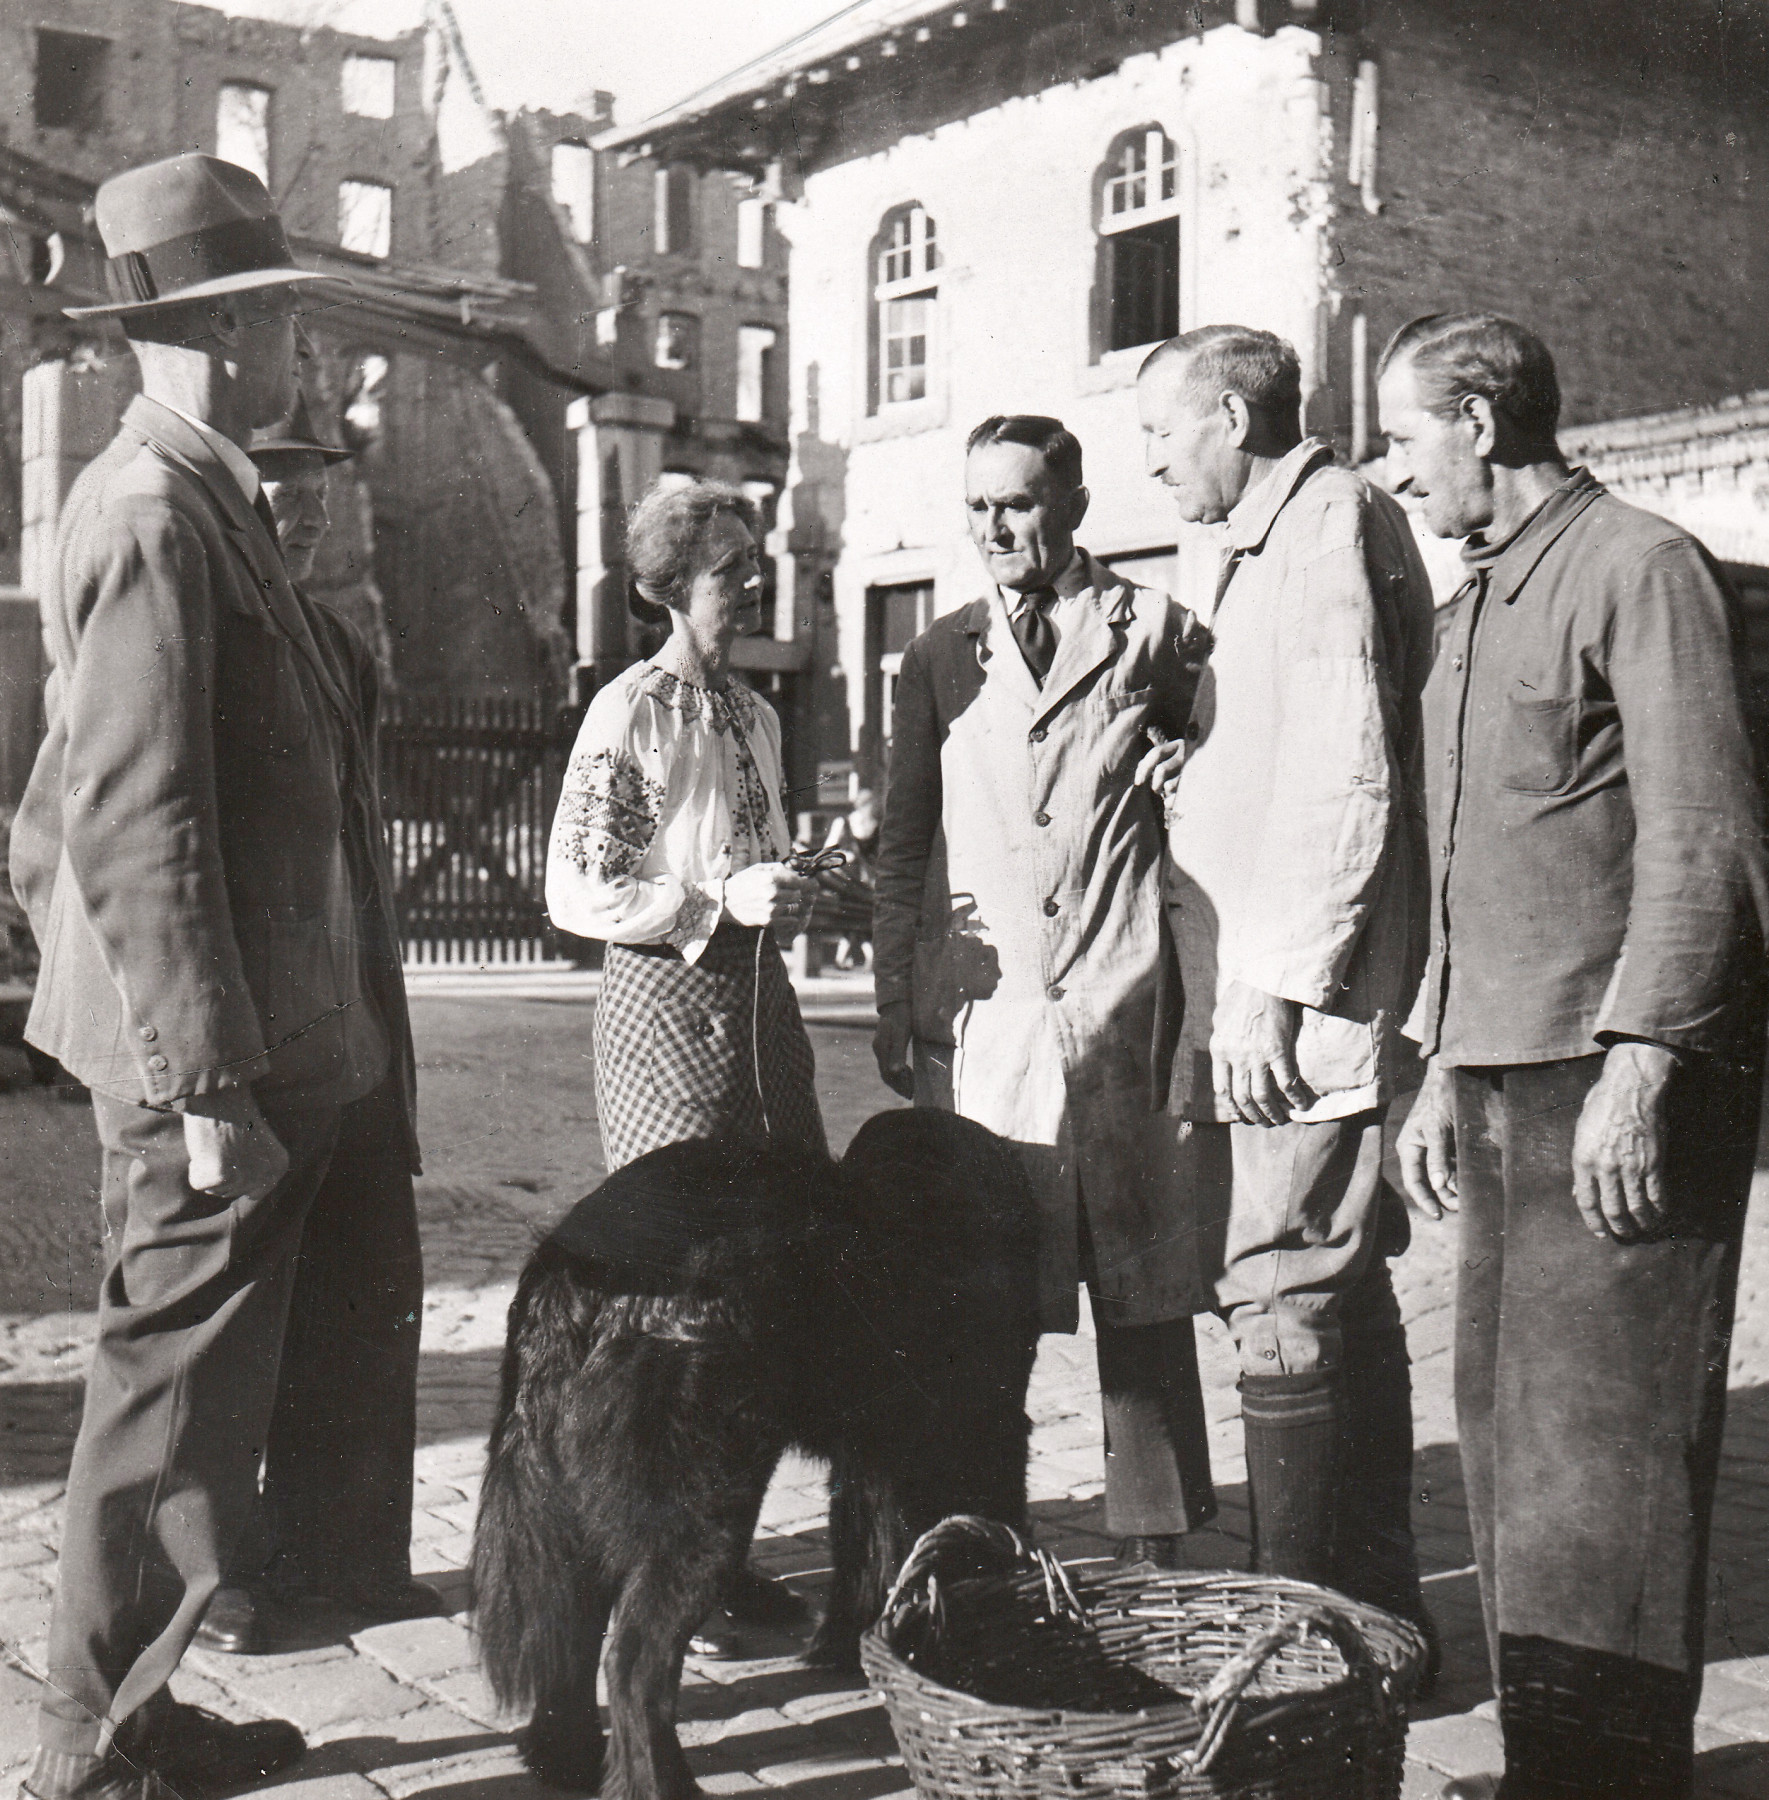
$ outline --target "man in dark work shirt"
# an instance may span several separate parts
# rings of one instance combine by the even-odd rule
[[[1465,536],[1469,578],[1426,691],[1428,812],[1433,860],[1433,951],[1411,1028],[1431,1061],[1400,1146],[1410,1197],[1428,1218],[1460,1210],[1457,1389],[1460,1440],[1505,1749],[1506,1773],[1452,1782],[1446,1797],[1611,1796],[1687,1800],[1693,1780],[1693,1716],[1702,1681],[1706,1542],[1719,1457],[1730,1330],[1763,1083],[1765,862],[1761,797],[1740,706],[1736,607],[1705,550],[1675,525],[1622,503],[1558,455],[1558,381],[1546,346],[1510,319],[1475,314],[1425,317],[1402,329],[1384,352],[1378,398],[1395,465],[1439,536]]]

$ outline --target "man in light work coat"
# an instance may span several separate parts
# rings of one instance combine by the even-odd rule
[[[891,776],[879,846],[875,930],[881,1074],[898,1091],[975,1119],[1016,1144],[1041,1206],[1041,1304],[1045,1329],[1074,1331],[1078,1278],[1087,1280],[1096,1320],[1105,1433],[1108,1524],[1131,1557],[1176,1565],[1179,1536],[1215,1514],[1191,1316],[1210,1304],[1211,1219],[1194,1205],[1194,1188],[1220,1198],[1222,1182],[1194,1168],[1188,1134],[1163,1116],[1176,997],[1161,904],[1162,821],[1158,789],[1175,762],[1197,675],[1193,619],[1165,596],[1118,579],[1073,542],[1088,503],[1078,442],[1053,418],[995,417],[972,433],[965,468],[971,533],[990,578],[986,595],[939,619],[905,651],[897,686]]]
[[[1546,345],[1511,319],[1479,313],[1414,320],[1385,350],[1377,394],[1394,466],[1438,535],[1462,538],[1470,576],[1426,693],[1433,893],[1431,962],[1412,1025],[1432,1061],[1400,1145],[1409,1194],[1428,1218],[1460,1209],[1456,1380],[1459,1439],[1505,1751],[1503,1787],[1480,1775],[1453,1786],[1459,1796],[1688,1798],[1694,1782],[1694,1710],[1703,1685],[1707,1546],[1725,1416],[1728,1352],[1764,1083],[1764,916],[1769,892],[1762,799],[1740,701],[1740,617],[1706,550],[1673,523],[1625,504],[1559,454],[1557,375]]]
[[[1301,434],[1299,361],[1290,345],[1265,332],[1214,325],[1173,340],[1150,355],[1138,380],[1148,464],[1192,522],[1227,522],[1224,560],[1187,760],[1169,802],[1173,919],[1188,1006],[1173,1088],[1175,1111],[1233,1142],[1233,1199],[1219,1301],[1237,1345],[1257,1569],[1333,1586],[1425,1623],[1410,1525],[1411,1423],[1407,1348],[1380,1234],[1383,1112],[1399,1074],[1417,1065],[1399,1031],[1423,965],[1426,937],[1420,695],[1432,658],[1433,610],[1430,586],[1402,509]]]

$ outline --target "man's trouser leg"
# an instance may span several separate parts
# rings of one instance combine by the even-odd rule
[[[398,1094],[391,1080],[344,1111],[332,1159],[307,1218],[295,1264],[294,1287],[265,1464],[264,1497],[275,1582],[295,1590],[358,1598],[401,1589],[408,1584],[423,1270],[407,1141]]]
[[[70,1471],[48,1658],[50,1687],[41,1712],[42,1743],[49,1750],[90,1755],[106,1727],[157,1699],[189,1643],[252,1507],[273,1402],[296,1244],[336,1134],[337,1109],[267,1114],[268,1123],[290,1155],[290,1171],[269,1195],[253,1201],[223,1201],[190,1189],[182,1117],[94,1095],[95,1116],[104,1156],[103,1191],[108,1257],[99,1303],[98,1337]]]
[[[1217,1516],[1193,1320],[1188,1316],[1146,1324],[1113,1323],[1115,1308],[1097,1294],[1097,1266],[1083,1198],[1077,1212],[1079,1269],[1088,1289],[1094,1319],[1104,1441],[1107,1532],[1122,1538],[1174,1536],[1202,1527]]]
[[[1545,1065],[1454,1072],[1461,1239],[1456,1386],[1465,1480],[1507,1755],[1506,1800],[1630,1795],[1635,1800],[1685,1800],[1693,1779],[1693,1715],[1701,1684],[1708,1530],[1718,1470],[1730,1331],[1760,1102],[1761,1071],[1714,1064],[1678,1073],[1670,1095],[1664,1185],[1673,1216],[1667,1234],[1630,1245],[1592,1236],[1575,1207],[1571,1167],[1573,1132],[1603,1059],[1598,1055]]]
[[[1113,1325],[1092,1293],[1104,1433],[1106,1529],[1120,1539],[1183,1534],[1209,1523],[1218,1511],[1210,1468],[1208,1433],[1199,1373],[1194,1322],[1190,1317],[1136,1326]]]
[[[1237,1348],[1257,1570],[1330,1585],[1335,1578],[1340,1499],[1345,1302],[1369,1276],[1375,1258],[1383,1115],[1373,1109],[1343,1120],[1265,1128],[1232,1126],[1234,1178],[1226,1261],[1217,1294]]]
[[[1340,1477],[1332,1586],[1352,1597],[1390,1610],[1434,1633],[1423,1602],[1411,1512],[1414,1483],[1414,1437],[1409,1352],[1391,1271],[1391,1259],[1407,1251],[1411,1233],[1405,1202],[1385,1180],[1379,1196],[1375,1251],[1362,1278],[1345,1297],[1341,1307],[1342,1347],[1339,1432]]]

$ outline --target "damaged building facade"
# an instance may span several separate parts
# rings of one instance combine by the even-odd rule
[[[1769,319],[1759,304],[1765,251],[1752,211],[1769,159],[1755,101],[1765,68],[1762,11],[1688,0],[1646,13],[1582,0],[1547,9],[1512,0],[1256,0],[1176,6],[1051,0],[869,0],[651,121],[604,135],[604,148],[749,176],[772,191],[791,254],[792,463],[776,539],[781,569],[776,635],[805,645],[821,683],[815,724],[826,781],[874,786],[887,766],[891,683],[903,645],[933,617],[974,596],[980,578],[960,508],[964,436],[991,412],[1059,414],[1082,438],[1093,501],[1081,538],[1109,564],[1208,604],[1218,555],[1211,532],[1179,526],[1163,490],[1145,476],[1134,402],[1134,374],[1149,345],[1174,332],[1228,319],[1280,331],[1302,354],[1308,422],[1360,465],[1378,458],[1373,364],[1389,332],[1418,312],[1486,305],[1541,329],[1560,356],[1569,432],[1605,424],[1620,445],[1638,417],[1706,408],[1765,384]],[[1735,504],[1761,486],[1727,477]]]
[[[625,618],[624,510],[659,472],[704,473],[743,483],[769,514],[785,472],[784,280],[781,244],[740,183],[598,154],[590,141],[611,122],[611,97],[595,93],[582,114],[496,113],[486,106],[449,8],[433,4],[420,27],[386,38],[271,23],[172,0],[0,0],[0,443],[0,583],[33,587],[29,544],[49,542],[61,491],[126,399],[134,368],[116,331],[70,325],[60,309],[102,293],[102,254],[88,217],[95,184],[119,169],[185,150],[205,150],[254,169],[276,196],[299,258],[354,282],[347,303],[307,319],[317,354],[307,382],[325,426],[360,454],[331,474],[333,523],[313,586],[371,630],[395,687],[405,695],[568,703],[642,651]],[[46,364],[66,372],[56,384],[37,378],[36,422],[49,432],[27,456],[25,374]]]

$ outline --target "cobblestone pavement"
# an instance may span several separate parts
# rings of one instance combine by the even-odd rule
[[[312,1612],[287,1654],[237,1659],[193,1651],[174,1683],[179,1693],[234,1717],[277,1713],[299,1722],[315,1748],[276,1793],[291,1800],[541,1800],[475,1670],[464,1573],[506,1309],[516,1273],[536,1232],[600,1176],[589,1058],[589,1008],[584,981],[424,979],[415,1002],[428,1170],[419,1187],[428,1268],[413,1564],[457,1609],[450,1618],[368,1628],[347,1616]],[[11,1193],[0,1224],[0,1779],[6,1783],[30,1751],[67,1453],[75,1425],[97,1265],[96,1163],[87,1111],[36,1092],[0,1094],[0,1158]],[[1711,1590],[1710,1654],[1699,1730],[1703,1796],[1769,1799],[1769,1233],[1759,1207],[1747,1249]],[[790,1790],[789,1800],[876,1800],[907,1785],[882,1710],[857,1683],[798,1666],[795,1639],[752,1634],[754,1661],[689,1665],[681,1704],[690,1764],[710,1795]],[[1445,1630],[1449,1656],[1439,1697],[1416,1714],[1409,1740],[1407,1800],[1435,1794],[1444,1776],[1498,1766],[1450,1401],[1450,1305],[1454,1255],[1448,1235],[1422,1228],[1396,1273],[1413,1343],[1419,1446],[1416,1518],[1431,1604]],[[1085,1337],[1044,1339],[1033,1384],[1032,1498],[1040,1539],[1064,1558],[1087,1562],[1112,1555],[1102,1522],[1099,1418],[1091,1342]],[[807,1002],[831,1140],[839,1147],[871,1112],[895,1103],[872,1074],[864,994],[829,983]],[[1231,1362],[1220,1327],[1199,1326],[1222,1519],[1190,1541],[1196,1567],[1245,1566],[1247,1516]],[[761,1519],[756,1560],[814,1600],[826,1570],[823,1481],[816,1467],[790,1460],[778,1472]]]

